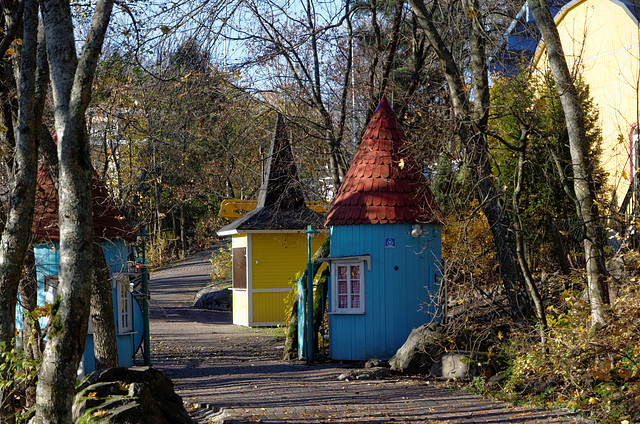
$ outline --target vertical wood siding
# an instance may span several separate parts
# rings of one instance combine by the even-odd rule
[[[331,228],[331,257],[371,255],[371,272],[365,264],[365,313],[361,315],[330,314],[329,322],[330,346],[330,357],[339,360],[363,360],[372,358],[389,359],[404,342],[412,329],[429,322],[440,319],[439,279],[433,278],[440,275],[441,241],[441,231],[439,226],[425,224],[423,233],[418,239],[410,236],[412,227],[408,224],[378,224],[371,225],[337,226]],[[396,237],[396,248],[385,248],[385,237]]]
[[[252,270],[252,289],[292,288],[295,283],[295,275],[304,271],[307,261],[307,235],[300,233],[283,233],[279,234],[267,233],[253,233],[252,238],[252,260],[251,264]],[[319,248],[326,237],[324,234],[317,234],[312,240],[312,255]],[[293,279],[293,284],[288,280]]]
[[[56,276],[59,272],[59,243],[49,243],[34,246],[34,251],[36,262],[36,272],[38,284],[38,303],[41,307],[45,303],[44,276]],[[136,348],[142,340],[143,323],[141,310],[139,305],[131,296],[132,310],[132,323],[133,333],[116,335],[117,342],[119,365],[125,367],[132,367],[132,357]],[[101,246],[112,277],[127,271],[128,250],[125,241],[103,241]],[[93,351],[93,335],[89,334],[85,342],[84,363],[84,370],[85,374],[95,370],[95,363]],[[114,317],[118,319],[117,293],[113,289],[112,296]],[[46,325],[46,317],[41,319],[41,326]],[[17,316],[17,323],[22,324],[21,316]]]

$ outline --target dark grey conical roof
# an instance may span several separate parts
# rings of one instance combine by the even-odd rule
[[[234,230],[239,232],[251,230],[288,230],[304,229],[309,225],[323,227],[324,218],[321,214],[310,209],[305,204],[302,186],[298,178],[297,171],[290,144],[287,135],[283,117],[278,113],[273,137],[265,169],[265,177],[260,189],[256,209],[218,230],[218,234],[228,234]]]

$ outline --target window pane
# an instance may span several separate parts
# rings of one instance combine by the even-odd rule
[[[351,295],[351,307],[355,309],[360,308],[360,296],[358,295]]]
[[[347,278],[347,266],[338,266],[338,279],[341,280],[346,280]]]
[[[338,294],[347,294],[347,281],[338,281]]]
[[[354,280],[356,281],[351,281],[351,293],[354,294],[360,294],[360,281],[358,280]]]
[[[350,267],[351,269],[351,278],[352,280],[356,279],[359,280],[360,278],[360,266],[358,265],[354,265]]]
[[[339,295],[338,298],[338,308],[344,309],[342,308],[348,308],[348,296],[346,295]]]

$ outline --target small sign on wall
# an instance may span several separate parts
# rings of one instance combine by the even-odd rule
[[[396,248],[396,238],[394,237],[385,237],[385,248]]]

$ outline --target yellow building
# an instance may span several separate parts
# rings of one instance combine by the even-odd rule
[[[609,175],[608,182],[612,190],[613,202],[619,206],[628,193],[632,179],[639,168],[638,127],[640,104],[639,92],[640,86],[640,30],[639,25],[640,7],[626,1],[608,0],[575,0],[564,5],[554,17],[558,28],[569,67],[577,68],[588,85],[595,106],[598,110],[603,139],[601,162]],[[541,43],[533,59],[533,67],[541,72],[549,69],[543,43]]]
[[[279,115],[265,170],[265,176],[255,208],[218,231],[219,236],[232,236],[232,257],[233,323],[245,326],[274,326],[285,322],[285,300],[296,284],[295,274],[304,270],[308,259],[307,236],[303,233],[309,224],[323,229],[324,215],[308,208],[305,203],[301,185],[298,179],[295,163],[282,119]],[[318,249],[326,237],[322,232],[312,239],[312,252]]]

